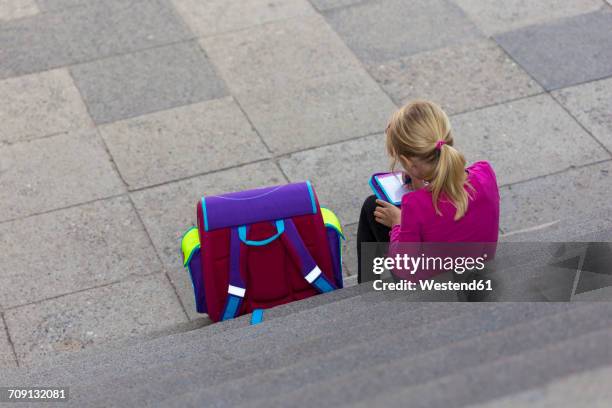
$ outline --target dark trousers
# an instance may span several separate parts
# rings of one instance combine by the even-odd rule
[[[376,200],[376,196],[372,195],[367,198],[364,202],[361,210],[357,234],[357,246],[358,268],[358,281],[360,284],[362,280],[361,261],[361,244],[367,242],[389,242],[390,239],[389,234],[391,229],[377,222],[374,217],[374,211],[377,207]]]

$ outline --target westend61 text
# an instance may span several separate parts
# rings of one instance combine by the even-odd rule
[[[381,280],[373,280],[373,287],[375,291],[383,291],[387,290],[392,291],[412,291],[420,289],[420,290],[449,291],[491,291],[492,287],[491,280],[476,280],[469,282],[439,282],[432,280],[422,280],[418,282],[403,280],[396,282],[384,282]]]

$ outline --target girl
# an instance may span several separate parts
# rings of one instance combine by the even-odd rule
[[[466,168],[465,158],[455,147],[449,119],[443,110],[436,104],[428,101],[414,101],[404,106],[393,114],[386,130],[386,147],[394,167],[399,163],[404,169],[405,177],[413,191],[402,196],[401,209],[374,196],[367,197],[362,207],[357,236],[358,270],[358,282],[362,281],[361,260],[361,242],[473,242],[496,243],[498,238],[499,212],[499,194],[495,173],[487,161],[477,162]]]

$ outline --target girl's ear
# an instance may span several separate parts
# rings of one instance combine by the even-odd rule
[[[399,155],[399,160],[402,165],[405,169],[409,169],[413,168],[414,164],[412,160],[411,160],[407,157],[403,155]]]

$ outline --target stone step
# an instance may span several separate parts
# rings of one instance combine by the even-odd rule
[[[124,348],[95,353],[91,352],[82,358],[74,360],[66,360],[51,366],[36,367],[28,370],[9,370],[0,374],[0,379],[8,378],[19,383],[37,383],[51,376],[62,379],[72,384],[80,384],[88,381],[96,382],[107,373],[111,377],[115,376],[117,362],[121,362],[125,374],[135,370],[141,370],[151,364],[155,365],[167,363],[173,364],[177,360],[193,353],[208,349],[216,344],[223,344],[246,338],[253,339],[265,335],[272,330],[278,330],[285,333],[292,333],[295,327],[299,328],[301,320],[312,316],[312,325],[301,330],[316,329],[320,325],[327,325],[327,319],[345,320],[345,315],[354,313],[355,304],[368,309],[377,303],[400,299],[400,295],[388,292],[382,293],[373,292],[369,285],[360,285],[354,287],[340,290],[267,310],[264,318],[267,324],[263,326],[258,325],[256,329],[250,326],[250,315],[242,316],[237,319],[219,323],[199,330],[170,336],[128,346]],[[420,298],[442,299],[438,293],[410,295],[416,300]],[[347,307],[346,302],[355,297],[360,299],[359,303],[352,303]],[[301,303],[306,303],[306,310],[300,310]],[[283,310],[276,309],[288,309],[294,313]],[[175,355],[169,354],[170,349]],[[211,359],[218,358],[213,355]]]
[[[400,387],[393,393],[381,393],[357,404],[352,404],[353,407],[370,407],[374,406],[397,407],[409,405],[416,408],[461,407],[541,387],[561,377],[596,369],[612,364],[612,329],[607,329],[590,333],[513,356],[500,359],[439,378],[429,382],[411,387]]]
[[[354,305],[348,304],[344,306],[350,310],[344,317],[332,320],[311,315],[301,316],[297,313],[290,325],[276,321],[266,322],[253,326],[242,332],[242,337],[231,341],[225,341],[213,344],[202,339],[203,346],[196,344],[189,350],[177,355],[173,347],[165,351],[175,357],[171,359],[151,359],[149,363],[133,368],[126,368],[127,372],[109,372],[108,377],[92,377],[93,381],[78,388],[80,393],[87,396],[87,400],[94,399],[98,392],[101,400],[108,398],[100,389],[100,384],[105,383],[107,388],[131,390],[125,398],[134,398],[134,402],[141,398],[156,398],[153,394],[163,395],[163,389],[171,388],[178,389],[189,384],[185,381],[200,381],[195,377],[184,379],[196,371],[199,378],[209,378],[209,384],[216,383],[226,378],[234,378],[238,375],[248,375],[244,368],[250,365],[254,369],[260,370],[267,369],[271,364],[278,365],[292,364],[304,355],[319,352],[322,348],[321,342],[326,341],[331,342],[336,341],[339,347],[349,337],[345,334],[355,331],[363,331],[371,327],[382,326],[383,318],[412,322],[413,326],[427,323],[449,317],[456,314],[456,310],[467,310],[474,305],[456,303],[456,307],[452,308],[441,302],[416,303],[404,300],[393,303],[385,303],[380,306],[373,302],[355,298],[350,300]],[[137,390],[144,380],[148,385],[141,395]],[[149,389],[150,376],[155,377],[156,386]],[[356,306],[359,301],[363,303],[361,312]],[[399,315],[389,317],[390,310]],[[402,310],[406,316],[399,316]],[[358,320],[356,316],[360,316],[363,320]]]
[[[181,353],[180,347],[189,348],[194,342],[198,343],[223,339],[239,338],[241,334],[232,332],[243,330],[250,326],[250,314],[234,319],[206,326],[192,331],[182,332],[135,343],[88,349],[81,352],[44,361],[38,366],[4,370],[0,371],[0,381],[5,382],[10,380],[16,383],[40,383],[51,376],[63,378],[70,383],[82,381],[84,373],[89,373],[94,376],[100,375],[105,369],[114,370],[114,361],[123,361],[128,366],[137,366],[151,357],[171,358],[166,354],[170,348],[174,347],[177,353]],[[366,295],[373,290],[367,285],[358,285],[283,305],[266,310],[265,318],[267,322],[277,319],[282,319],[297,313],[322,313],[314,310],[322,306],[322,310],[333,309],[335,303],[357,296]]]
[[[579,216],[563,219],[539,229],[513,232],[500,235],[500,242],[559,242],[574,241],[578,242],[601,241],[612,241],[612,208],[605,208],[593,213],[588,217]]]
[[[269,370],[291,366],[300,361],[316,358],[323,363],[326,355],[340,349],[362,345],[368,350],[372,342],[378,342],[377,334],[392,336],[397,342],[410,339],[416,353],[434,344],[447,344],[462,336],[475,336],[511,323],[535,316],[552,313],[577,306],[570,304],[557,305],[549,304],[517,304],[510,306],[502,304],[429,303],[424,307],[414,309],[415,304],[406,302],[400,310],[382,310],[375,315],[371,314],[360,319],[356,314],[344,327],[334,327],[333,333],[327,328],[317,337],[304,338],[297,332],[292,338],[262,338],[257,341],[245,341],[240,347],[220,348],[208,353],[223,354],[233,361],[217,366],[215,362],[207,362],[207,355],[196,355],[184,365],[159,367],[147,372],[119,378],[103,387],[126,391],[126,395],[117,395],[120,400],[131,398],[127,401],[152,403],[163,398],[171,389],[180,393],[202,388],[202,379],[207,379],[206,384],[214,394],[216,387],[228,381]],[[100,384],[84,389],[78,392],[91,398]],[[105,401],[103,394],[98,402]],[[393,334],[387,334],[393,329]]]
[[[240,389],[243,395],[248,395],[248,401],[244,398],[241,403],[247,402],[250,407],[282,406],[286,407],[301,406],[300,401],[307,400],[314,405],[336,406],[357,402],[374,394],[427,382],[474,366],[517,354],[582,335],[589,332],[609,328],[612,322],[612,304],[601,304],[575,308],[508,326],[496,331],[464,338],[441,347],[433,346],[421,353],[410,353],[407,347],[392,340],[378,339],[375,350],[364,348],[347,349],[322,361],[313,361],[309,364],[293,367],[289,370],[278,370],[267,375],[257,375],[248,383],[227,384],[227,390]],[[215,389],[213,395],[198,390],[175,401],[168,401],[167,406],[194,406],[203,401],[202,396],[206,395],[206,401],[233,402],[231,393]],[[268,390],[267,395],[275,395],[270,399],[263,390]],[[462,329],[468,331],[473,328],[467,326]],[[357,356],[368,356],[361,359]]]
[[[519,406],[528,406],[532,408],[572,408],[576,407],[605,408],[612,406],[612,365],[606,367],[576,374],[556,380],[539,388],[529,390],[497,399],[491,400],[484,403],[470,406],[470,408],[513,408]]]

